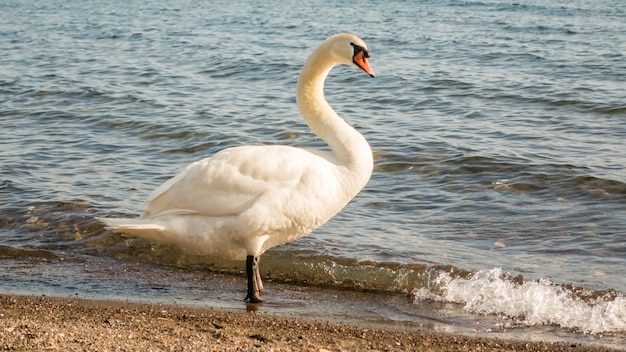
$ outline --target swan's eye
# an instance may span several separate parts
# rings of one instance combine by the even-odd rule
[[[369,51],[364,47],[360,45],[353,43],[349,43],[354,47],[354,52],[352,58],[352,63],[361,69],[368,74],[373,78],[375,76],[368,62],[368,58],[370,57]]]
[[[359,45],[354,43],[350,43],[350,45],[354,47],[354,52],[353,57],[357,56],[359,53],[363,52],[363,56],[366,58],[370,58],[370,54],[368,50],[363,47]]]

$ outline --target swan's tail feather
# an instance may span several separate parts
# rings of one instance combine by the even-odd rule
[[[166,224],[160,223],[155,223],[155,220],[138,218],[132,219],[108,218],[96,218],[105,224],[105,228],[111,231],[127,235],[132,235],[140,237],[153,242],[165,244],[175,244],[177,240],[177,233],[172,231],[166,227]]]
[[[128,232],[134,234],[138,234],[138,232],[145,232],[164,231],[165,229],[162,225],[146,222],[146,220],[138,219],[130,219],[108,218],[96,218],[105,224],[105,228],[109,230],[123,232]]]
[[[211,255],[234,259],[245,259],[248,252],[234,239],[228,235],[228,229],[216,236],[215,232],[225,228],[227,220],[191,215],[189,216],[177,216],[154,218],[96,218],[109,230],[124,235],[136,236],[152,242],[167,245],[175,245],[179,247],[185,252],[200,255]]]

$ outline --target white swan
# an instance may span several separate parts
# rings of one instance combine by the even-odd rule
[[[279,145],[265,146],[244,146],[225,149],[206,159],[193,163],[156,189],[146,200],[146,209],[139,219],[99,218],[111,230],[132,234],[156,242],[180,246],[185,252],[235,259],[246,259],[248,287],[246,302],[261,303],[262,284],[258,269],[258,259],[267,249],[293,241],[308,234],[339,212],[365,185],[371,176],[373,165],[372,151],[364,137],[337,115],[325,99],[323,91],[325,79],[332,67],[338,64],[355,65],[374,78],[374,74],[368,63],[369,53],[364,41],[352,34],[338,34],[328,38],[315,49],[304,65],[297,84],[297,102],[302,116],[311,129],[330,146],[331,151],[312,150]]]

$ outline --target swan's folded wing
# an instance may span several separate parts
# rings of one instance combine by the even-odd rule
[[[239,214],[252,206],[259,197],[270,192],[287,189],[293,189],[302,179],[311,163],[311,159],[324,159],[301,149],[282,146],[257,146],[232,148],[223,151],[209,158],[191,164],[180,173],[157,188],[146,200],[147,208],[142,217],[147,218],[168,214],[198,214],[206,216],[233,216]]]

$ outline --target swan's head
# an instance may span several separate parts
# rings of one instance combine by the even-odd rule
[[[338,34],[326,39],[331,45],[331,52],[339,62],[348,65],[357,66],[373,78],[375,75],[369,64],[369,60],[370,54],[364,41],[355,35],[349,34]]]

